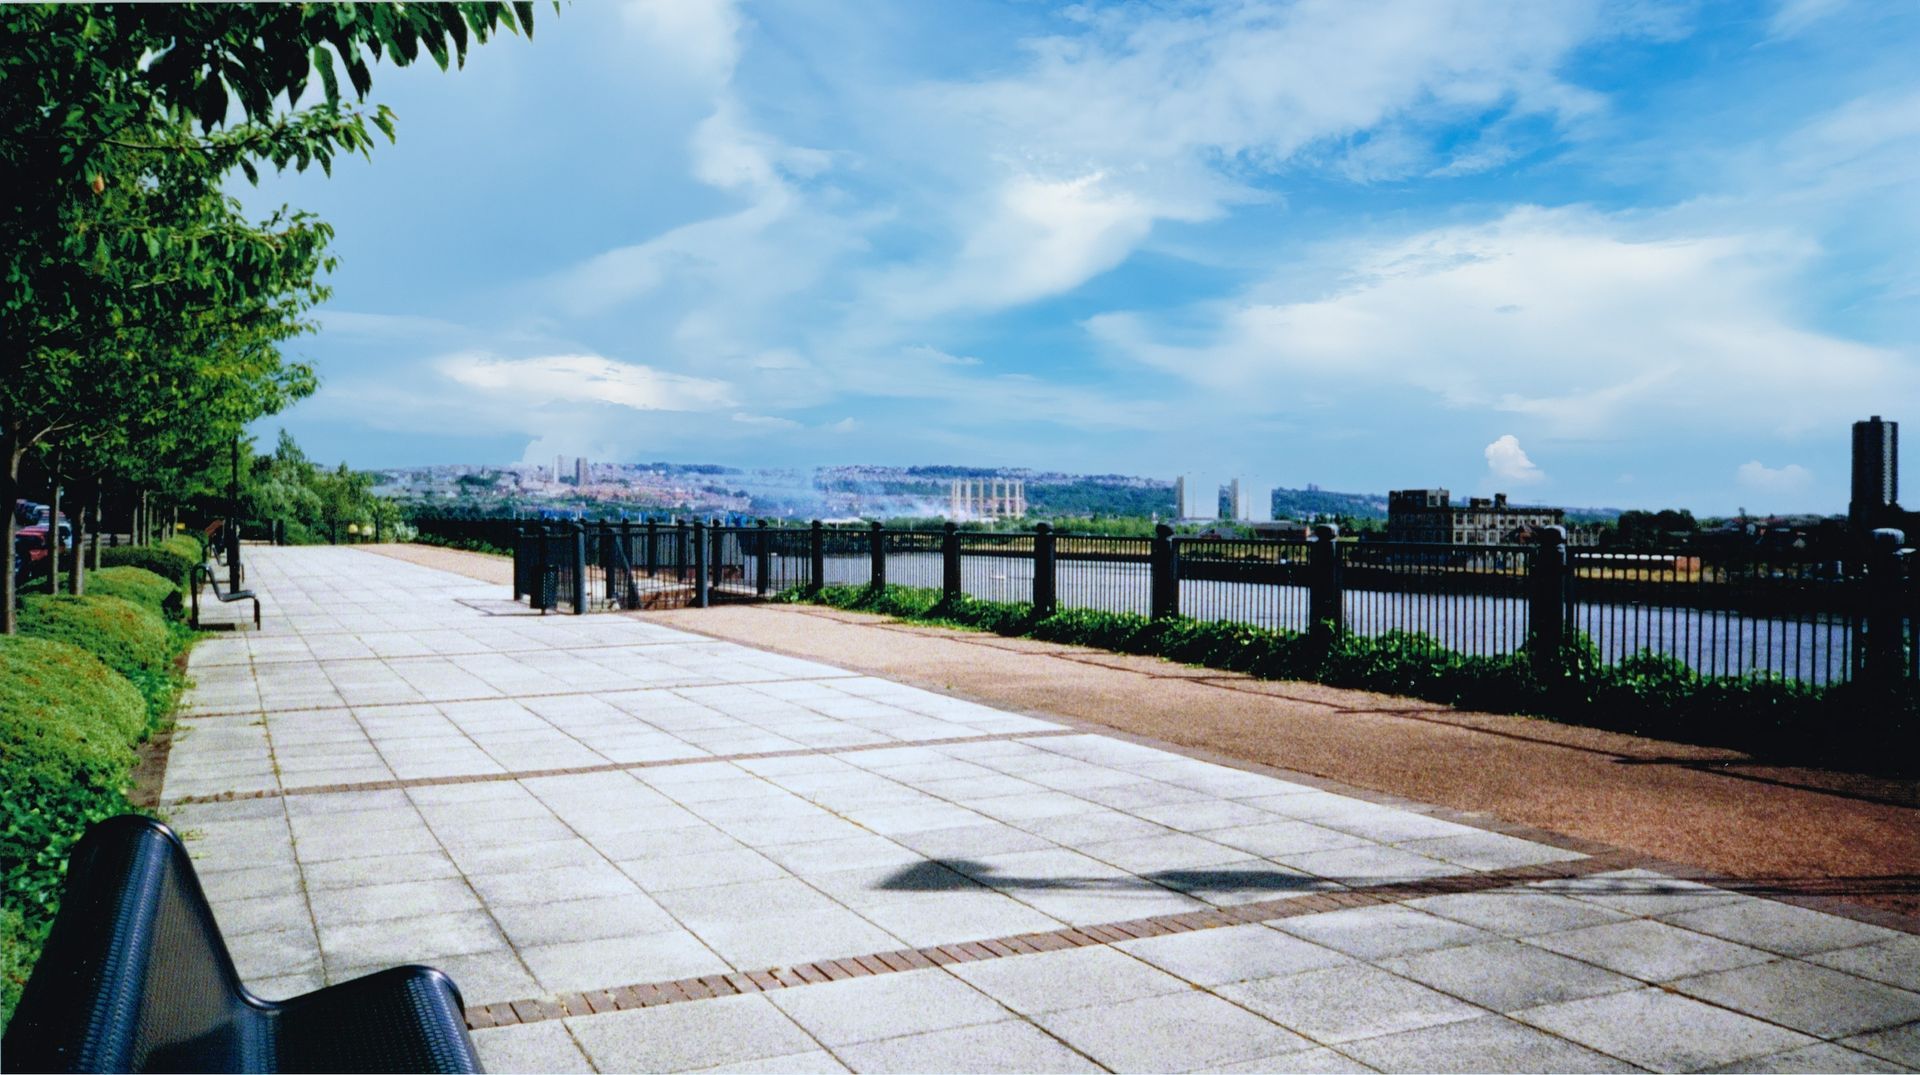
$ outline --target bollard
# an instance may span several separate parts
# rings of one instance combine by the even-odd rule
[[[611,523],[603,520],[598,524],[599,560],[603,576],[604,597],[611,607],[619,601],[619,550],[615,542],[615,533]]]
[[[1035,525],[1034,562],[1032,601],[1036,617],[1044,618],[1053,614],[1056,608],[1057,573],[1056,540],[1052,527],[1046,521]]]
[[[701,520],[695,520],[692,525],[691,535],[694,558],[694,602],[696,607],[705,608],[710,606],[708,548],[705,539],[706,524]]]
[[[1536,530],[1536,544],[1529,582],[1529,628],[1533,667],[1537,678],[1550,686],[1558,682],[1567,672],[1563,662],[1568,608],[1567,593],[1569,577],[1565,527],[1549,526]]]
[[[1344,628],[1341,568],[1338,540],[1339,528],[1332,524],[1320,524],[1314,527],[1308,550],[1309,604],[1310,629],[1323,651]]]
[[[757,596],[764,597],[769,593],[771,570],[771,538],[766,519],[758,520],[756,534],[756,572],[755,591]]]
[[[571,559],[573,571],[571,594],[574,615],[584,614],[588,610],[587,533],[584,523],[576,522],[572,525]]]
[[[1906,591],[1902,576],[1901,549],[1905,539],[1904,531],[1892,528],[1879,528],[1872,531],[1866,551],[1866,614],[1864,618],[1865,636],[1861,651],[1863,681],[1879,688],[1894,688],[1905,673],[1905,611],[1902,607],[1902,598]]]
[[[958,597],[962,591],[962,579],[960,557],[960,547],[957,524],[949,521],[943,524],[942,552],[943,562],[942,588],[944,601],[950,601]]]
[[[809,565],[808,588],[811,594],[818,595],[825,585],[824,524],[818,519],[811,521],[809,533]]]
[[[1178,615],[1178,583],[1173,557],[1172,528],[1165,524],[1157,524],[1150,549],[1150,616],[1154,619],[1169,618]]]

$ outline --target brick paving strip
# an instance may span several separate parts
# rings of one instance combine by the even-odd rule
[[[1361,890],[1347,890],[1247,903],[1233,906],[980,940],[887,951],[766,969],[635,984],[472,1006],[465,1011],[470,1030],[510,1026],[585,1015],[792,988],[824,982],[1113,943],[1374,906],[1396,904],[1427,897],[1473,893],[1542,881],[1574,879],[1642,865],[1643,857],[1617,851],[1576,860],[1384,884]]]
[[[307,795],[350,793],[478,783],[502,782],[715,763],[724,763],[916,747],[925,747],[1084,735],[1077,727],[1052,730],[977,735],[920,740],[888,740],[865,744],[824,748],[810,748],[607,763],[593,765],[493,773],[466,774],[278,788],[179,797],[167,800],[167,805],[178,806]]]

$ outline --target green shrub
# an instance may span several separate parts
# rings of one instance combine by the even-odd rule
[[[1326,629],[1314,632],[1269,631],[1242,624],[1073,609],[1036,619],[1030,606],[944,598],[939,590],[890,586],[879,592],[859,586],[831,586],[813,594],[801,587],[779,595],[782,601],[818,603],[916,620],[1139,654],[1277,679],[1307,680],[1419,698],[1483,711],[1539,715],[1566,722],[1673,740],[1727,746],[1817,763],[1899,768],[1909,736],[1920,733],[1920,685],[1889,689],[1851,683],[1817,686],[1771,676],[1713,677],[1699,675],[1676,658],[1644,651],[1608,666],[1594,640],[1579,631],[1562,641],[1550,682],[1535,675],[1533,639],[1511,654],[1475,657],[1450,651],[1432,636],[1400,630],[1369,637]]]
[[[125,794],[136,758],[134,748],[148,725],[148,712],[135,688],[98,658],[77,646],[49,639],[0,636],[0,776],[7,788],[0,804],[0,944],[7,952],[0,964],[0,1021],[8,1019],[58,903],[66,857],[73,843],[92,822],[131,810]]]
[[[174,539],[167,544],[151,546],[127,546],[102,549],[100,560],[102,569],[122,566],[142,568],[172,581],[183,591],[189,586],[192,567],[202,559],[190,549],[184,550],[176,543],[181,539]]]
[[[125,566],[106,568],[85,574],[85,588],[88,595],[117,597],[147,608],[167,614],[177,614],[182,606],[181,590],[166,578],[144,568]]]
[[[34,595],[24,599],[19,616],[19,630],[24,635],[69,643],[90,652],[133,684],[145,699],[150,718],[157,724],[171,709],[180,685],[171,665],[174,654],[181,648],[167,622],[158,612],[115,596]]]

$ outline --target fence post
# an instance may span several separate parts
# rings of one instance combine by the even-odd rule
[[[530,570],[531,589],[529,596],[530,606],[544,613],[553,608],[555,595],[553,591],[556,581],[548,563],[551,544],[546,526],[542,524],[535,524],[532,542],[533,553]]]
[[[701,608],[710,607],[709,583],[709,551],[706,539],[706,523],[702,520],[696,519],[692,524],[692,540],[694,559],[694,572],[695,606]]]
[[[950,521],[943,524],[942,551],[943,566],[942,581],[942,601],[950,601],[958,597],[962,591],[962,583],[960,557],[960,548],[957,525]]]
[[[886,589],[886,558],[885,537],[882,524],[878,520],[870,522],[870,555],[871,559],[870,588],[877,593]]]
[[[657,575],[659,563],[658,548],[658,521],[650,518],[646,522],[644,562],[647,576],[651,579]]]
[[[1902,600],[1904,593],[1900,571],[1900,548],[1906,538],[1903,531],[1889,527],[1872,530],[1867,550],[1865,579],[1866,635],[1862,655],[1862,679],[1876,688],[1892,688],[1904,674],[1905,654]]]
[[[1041,521],[1035,527],[1032,602],[1036,618],[1051,616],[1056,608],[1056,596],[1057,580],[1056,537],[1050,524]]]
[[[678,581],[683,582],[687,580],[692,558],[691,553],[689,523],[684,519],[675,519],[675,547],[676,577]]]
[[[527,528],[523,524],[518,530],[514,543],[514,588],[513,599],[517,601],[531,590],[527,583],[531,562]]]
[[[771,545],[767,519],[760,519],[757,524],[756,547],[756,595],[763,597],[769,593],[771,569]]]
[[[809,591],[816,596],[821,592],[824,586],[825,565],[824,524],[818,519],[811,521],[809,536]]]
[[[1150,613],[1153,620],[1178,616],[1178,584],[1171,540],[1174,531],[1167,524],[1156,524],[1150,552]]]
[[[1309,549],[1309,630],[1324,651],[1344,629],[1343,584],[1339,546],[1339,527],[1332,524],[1319,524],[1314,527]]]
[[[1556,683],[1569,671],[1564,667],[1569,569],[1565,527],[1549,526],[1536,530],[1536,545],[1530,575],[1529,629],[1535,676],[1548,686]]]
[[[575,522],[573,526],[572,541],[572,560],[574,571],[571,596],[575,615],[583,614],[588,610],[587,541],[587,528],[583,522]]]
[[[598,524],[599,553],[598,557],[603,575],[605,599],[612,605],[616,603],[618,598],[618,558],[613,525],[602,519]]]

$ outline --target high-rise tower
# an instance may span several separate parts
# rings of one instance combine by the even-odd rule
[[[1854,423],[1852,429],[1852,479],[1849,521],[1854,533],[1861,535],[1883,524],[1888,508],[1898,500],[1898,423],[1885,421],[1875,414],[1868,420]]]

